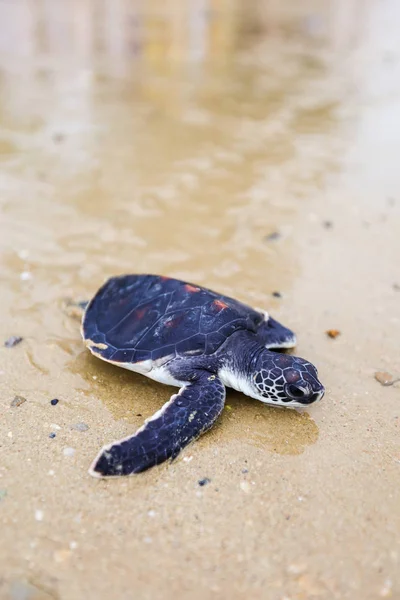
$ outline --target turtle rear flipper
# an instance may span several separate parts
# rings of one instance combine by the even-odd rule
[[[261,323],[257,331],[257,336],[261,344],[268,349],[285,349],[294,348],[297,342],[294,332],[287,328],[271,317],[269,315],[268,319]]]
[[[178,394],[174,394],[169,401],[138,430],[134,435],[108,445],[103,448],[91,466],[89,473],[95,477],[122,476],[141,472],[170,458],[175,458],[182,449],[212,426],[222,411],[225,400],[225,387],[217,376],[201,370],[197,375],[196,380],[182,388]]]

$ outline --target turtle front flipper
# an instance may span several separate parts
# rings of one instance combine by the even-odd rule
[[[141,472],[170,458],[175,458],[184,447],[211,427],[222,411],[225,400],[225,387],[217,376],[204,371],[195,373],[193,382],[181,388],[178,394],[174,394],[168,402],[143,425],[134,435],[108,445],[103,448],[91,466],[89,473],[95,477],[122,476]]]
[[[296,345],[296,337],[293,331],[287,328],[271,317],[269,317],[260,324],[257,330],[257,336],[261,344],[268,349],[285,349],[294,348]]]

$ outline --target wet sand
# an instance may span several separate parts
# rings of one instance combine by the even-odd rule
[[[400,384],[384,387],[373,377],[376,370],[400,375],[400,170],[400,12],[397,0],[330,2],[249,2],[246,9],[233,1],[211,2],[205,15],[196,4],[174,1],[167,13],[160,2],[147,2],[145,11],[131,2],[38,2],[29,0],[3,3],[0,8],[1,313],[0,339],[19,334],[24,340],[13,348],[0,347],[0,598],[39,600],[212,598],[284,600],[400,598]],[[164,403],[174,390],[92,358],[81,342],[78,321],[66,306],[68,299],[81,300],[91,296],[106,277],[125,272],[154,272],[191,280],[266,309],[298,333],[297,353],[315,363],[328,390],[322,402],[302,412],[274,409],[230,391],[219,424],[174,460],[139,476],[104,481],[91,478],[86,470],[102,445],[131,433]],[[21,406],[9,406],[16,394],[27,399]],[[325,335],[328,329],[341,330],[336,340]],[[206,477],[212,481],[201,488],[197,482]]]

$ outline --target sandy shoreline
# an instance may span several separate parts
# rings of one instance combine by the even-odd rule
[[[208,24],[210,51],[201,62],[190,63],[184,23],[187,16],[179,2],[173,27],[159,39],[158,19],[145,21],[149,40],[139,65],[130,40],[118,47],[118,37],[88,49],[84,27],[59,31],[56,17],[38,12],[37,4],[27,1],[19,13],[8,4],[0,28],[22,42],[16,46],[7,34],[1,47],[0,154],[2,177],[0,200],[1,300],[0,339],[20,334],[23,342],[11,348],[0,347],[0,599],[49,600],[213,598],[279,600],[400,598],[400,383],[385,388],[373,377],[378,370],[400,375],[400,207],[398,158],[400,150],[400,83],[399,10],[396,2],[367,2],[359,20],[357,2],[304,4],[297,11],[254,8],[241,21],[236,11],[217,12],[212,26]],[[136,477],[107,482],[91,478],[86,471],[102,445],[133,432],[166,401],[173,390],[92,358],[80,339],[79,322],[65,310],[65,298],[88,299],[106,277],[123,272],[155,272],[191,280],[266,309],[298,333],[297,354],[314,362],[328,391],[322,402],[304,413],[272,409],[231,391],[219,423],[173,462]],[[99,36],[103,30],[91,16],[89,0],[76,21]],[[44,42],[26,34],[44,28]],[[10,406],[16,394],[27,399],[18,406]],[[325,335],[328,329],[341,330],[336,340]],[[73,53],[68,45],[72,31],[76,36]]]

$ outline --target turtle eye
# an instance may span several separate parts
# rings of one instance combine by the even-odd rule
[[[299,386],[293,384],[289,384],[288,386],[287,384],[286,390],[289,396],[293,398],[301,398],[307,395],[307,391],[303,388]]]

